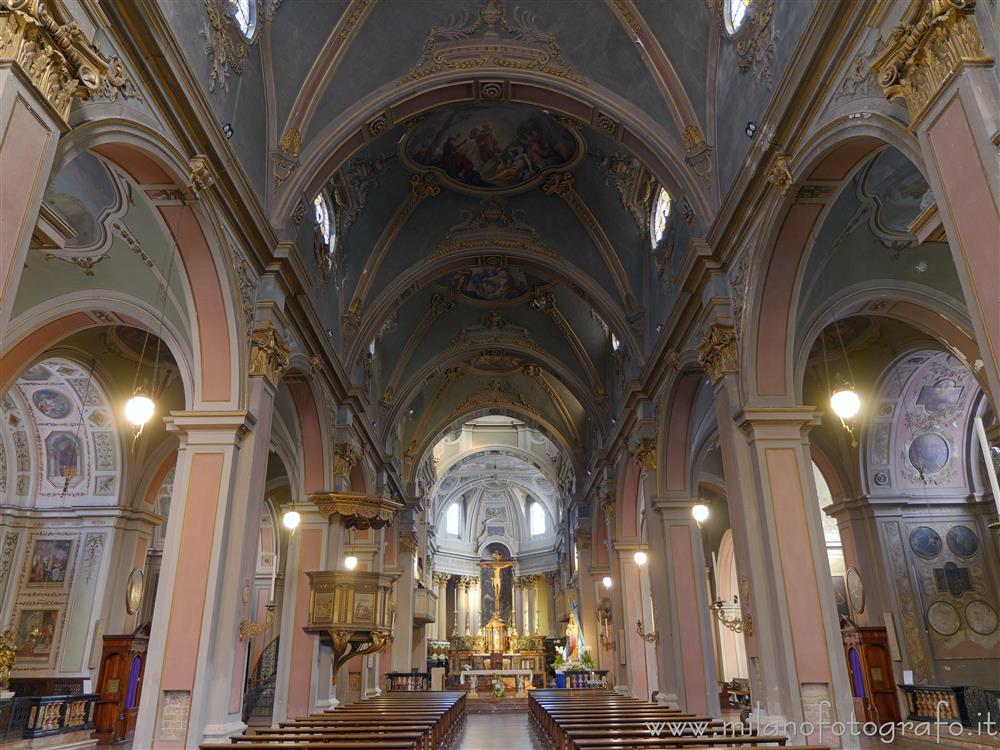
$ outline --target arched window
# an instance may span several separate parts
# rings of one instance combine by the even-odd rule
[[[615,334],[611,333],[610,338],[611,346],[613,351],[616,352],[620,349],[620,345],[621,345],[620,341]]]
[[[446,534],[452,536],[460,536],[461,512],[461,507],[459,502],[453,502],[448,508],[446,512]]]
[[[529,522],[530,536],[534,537],[542,535],[546,533],[545,513],[543,508],[539,502],[533,500],[529,502]]]
[[[252,39],[256,28],[256,0],[232,0],[233,19],[243,36],[248,40]]]
[[[320,192],[314,200],[314,214],[315,226],[321,237],[328,253],[333,253],[336,238],[334,225],[328,201],[324,193]]]
[[[724,17],[727,30],[731,34],[735,34],[743,25],[747,18],[748,10],[752,0],[725,0],[725,8]]]
[[[650,221],[650,237],[653,248],[658,247],[662,241],[666,232],[667,225],[671,210],[671,199],[669,193],[661,185],[657,192]]]

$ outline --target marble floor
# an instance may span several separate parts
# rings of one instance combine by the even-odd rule
[[[511,713],[507,714],[469,714],[454,747],[458,750],[545,750],[546,746],[532,731],[527,713]]]

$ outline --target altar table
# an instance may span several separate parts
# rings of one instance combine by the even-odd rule
[[[525,679],[526,677],[529,685],[533,674],[531,670],[525,669],[503,669],[491,670],[485,669],[477,670],[460,670],[460,684],[465,685],[466,676],[472,676],[472,686],[468,696],[473,697],[478,697],[478,679],[482,676],[490,677],[495,676],[511,676],[515,677],[516,683],[516,697],[522,697],[526,696],[525,687]]]

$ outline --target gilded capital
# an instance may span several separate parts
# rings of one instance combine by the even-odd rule
[[[616,502],[614,496],[610,495],[605,497],[601,505],[601,509],[604,513],[608,521],[612,523],[614,522],[616,511]],[[654,452],[654,462],[655,460],[655,450]]]
[[[657,467],[657,443],[655,438],[651,437],[642,437],[632,449],[633,455],[640,468],[644,472],[655,471]]]
[[[884,94],[891,101],[901,97],[906,100],[910,118],[910,126],[915,127],[944,86],[965,66],[985,67],[993,64],[993,59],[986,54],[980,34],[973,17],[976,0],[923,0],[915,13],[895,27],[886,41],[884,48],[872,64],[871,68]]]
[[[351,472],[360,458],[358,451],[352,444],[345,442],[341,442],[334,445],[334,477],[349,481]]]
[[[592,536],[590,529],[578,528],[574,535],[574,541],[579,549],[584,550],[590,549]]]
[[[87,99],[99,90],[102,76],[107,72],[108,64],[74,21],[60,23],[45,0],[0,0],[0,61],[16,63],[63,120],[67,120],[73,98]]]
[[[411,532],[404,532],[399,535],[398,544],[401,555],[411,555],[418,549],[418,539],[415,533]]]
[[[276,388],[289,364],[289,349],[283,338],[274,327],[255,330],[252,335],[252,348],[249,374],[266,377]]]
[[[717,383],[724,373],[732,373],[739,372],[738,356],[735,329],[729,325],[713,324],[698,348],[699,362],[709,374],[713,383]]]

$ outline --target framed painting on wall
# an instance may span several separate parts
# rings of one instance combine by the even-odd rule
[[[17,642],[21,647],[17,652],[18,660],[28,660],[47,661],[52,651],[59,611],[55,608],[35,609],[24,608],[19,611],[17,622]]]
[[[73,539],[35,539],[27,573],[26,585],[30,588],[62,588],[68,583],[70,563],[72,559]]]

